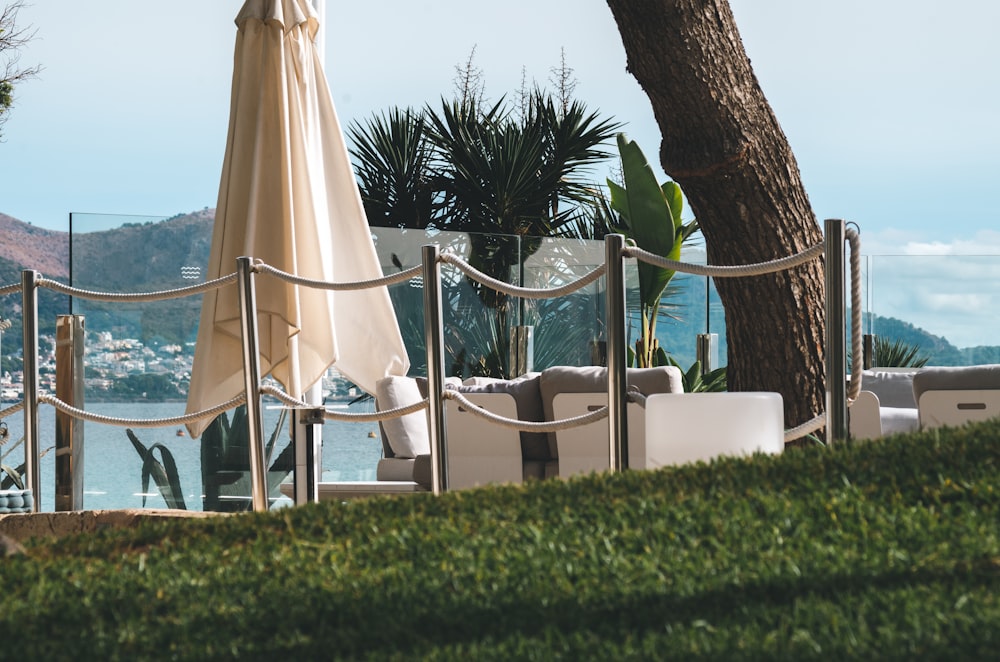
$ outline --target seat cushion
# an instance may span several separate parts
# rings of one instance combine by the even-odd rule
[[[919,402],[920,395],[929,390],[991,390],[1000,389],[1000,363],[974,366],[952,367],[933,367],[920,370],[913,378],[912,388],[914,401]]]
[[[381,422],[387,445],[385,456],[404,459],[412,459],[419,455],[430,454],[430,448],[427,419],[425,412],[421,411],[396,418],[387,419]],[[376,382],[376,404],[379,411],[388,410],[413,404],[423,400],[415,379],[409,377],[389,376]]]
[[[919,430],[918,410],[914,408],[884,407],[880,407],[880,418],[883,436],[894,434],[909,433]]]
[[[870,369],[862,372],[862,378],[861,389],[877,394],[881,407],[908,408],[915,409],[917,405],[913,390],[913,381],[917,370],[888,370]]]

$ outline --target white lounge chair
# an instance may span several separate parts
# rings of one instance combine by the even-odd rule
[[[446,405],[447,447],[450,489],[461,489],[493,483],[521,483],[523,479],[523,465],[520,433],[514,429],[484,421],[454,400],[447,400]],[[495,414],[511,419],[518,419],[515,400],[509,393],[464,393],[464,398]]]
[[[559,475],[563,478],[578,474],[609,470],[610,464],[610,448],[608,420],[602,419],[586,425],[558,431],[555,434],[559,460]],[[604,407],[608,401],[607,393],[558,393],[553,398],[553,415],[556,421],[580,416]],[[645,414],[640,405],[630,402],[627,407],[628,447],[629,467],[637,469],[652,468],[647,466],[645,435]]]

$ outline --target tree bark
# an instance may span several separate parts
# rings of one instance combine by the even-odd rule
[[[822,233],[806,195],[792,151],[760,87],[744,49],[728,0],[608,0],[624,43],[629,69],[649,97],[662,135],[660,158],[664,171],[680,184],[704,234],[710,265],[752,264],[794,254],[822,242]],[[726,314],[729,388],[734,391],[777,391],[784,397],[786,428],[803,423],[825,409],[824,363],[825,296],[822,264],[817,260],[789,271],[763,276],[715,279]]]

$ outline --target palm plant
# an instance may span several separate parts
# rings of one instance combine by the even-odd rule
[[[891,340],[887,338],[875,335],[874,340],[874,358],[873,365],[877,367],[907,367],[918,368],[923,367],[929,362],[929,357],[919,356],[920,346],[908,343],[900,339]],[[852,353],[848,352],[849,361]]]
[[[603,195],[585,178],[590,168],[610,155],[600,146],[611,138],[620,125],[588,111],[581,102],[557,103],[548,95],[536,89],[516,114],[504,100],[484,106],[480,95],[468,94],[453,103],[442,99],[440,111],[427,107],[421,112],[395,110],[350,128],[356,169],[371,224],[401,227],[426,227],[470,233],[470,263],[480,271],[503,281],[523,281],[523,264],[546,236],[584,235],[587,220],[602,218],[599,208]],[[489,329],[481,323],[461,327],[496,345],[497,350],[460,358],[464,368],[496,374],[506,372],[506,346],[513,317],[507,297],[470,280],[469,285],[490,312]],[[514,323],[523,324],[523,307]],[[607,231],[604,222],[598,233]]]
[[[411,109],[394,109],[374,117],[362,125],[352,124],[348,132],[355,146],[351,151],[355,161],[359,188],[369,222],[375,226],[423,229],[433,222],[437,214],[437,192],[434,185],[431,165],[433,153],[427,137],[424,115]]]

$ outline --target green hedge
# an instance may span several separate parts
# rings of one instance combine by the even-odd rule
[[[0,630],[7,659],[336,659],[748,659],[995,659],[1000,643],[1000,422],[953,431],[912,435],[861,445],[790,450],[780,457],[762,457],[652,472],[634,472],[448,494],[335,503],[205,520],[153,522],[131,531],[113,531],[28,546],[27,553],[2,560]]]

